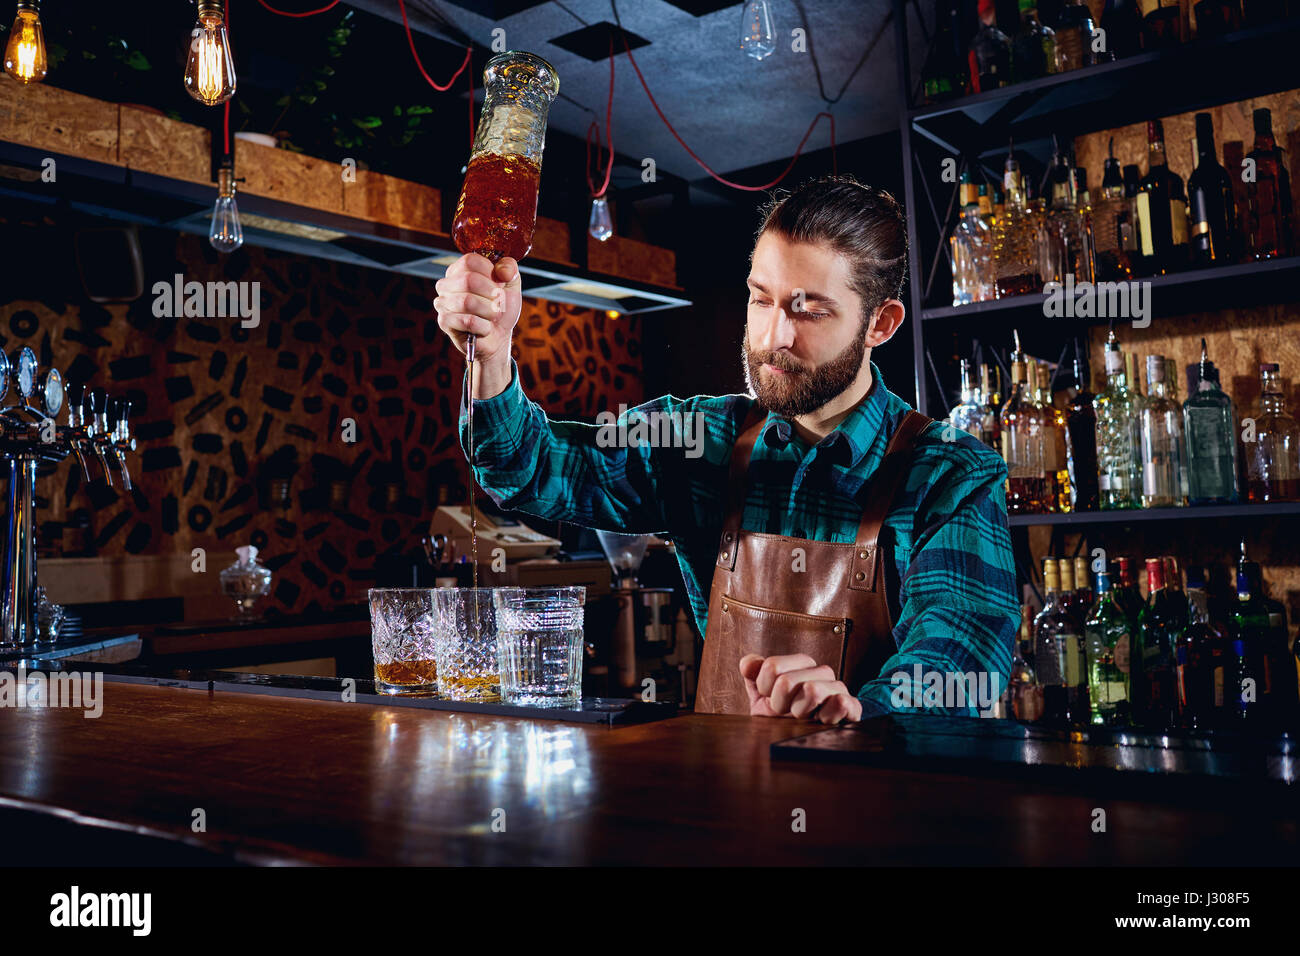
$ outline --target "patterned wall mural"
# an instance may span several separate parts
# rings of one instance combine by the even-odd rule
[[[68,276],[51,276],[48,290],[0,304],[0,338],[7,353],[26,344],[35,349],[43,369],[54,363],[68,380],[88,381],[133,401],[132,421],[139,448],[129,457],[135,491],[85,481],[71,458],[37,480],[44,553],[159,554],[202,548],[223,568],[237,545],[256,544],[275,575],[274,605],[287,612],[330,606],[362,596],[376,555],[416,546],[436,502],[464,502],[466,465],[453,428],[465,366],[435,322],[432,281],[252,248],[221,258],[196,236],[175,239],[174,262],[158,255],[145,258],[145,295],[127,305],[89,302]],[[588,420],[600,411],[642,401],[640,322],[586,309],[526,299],[514,346],[525,390],[553,416]],[[233,279],[261,283],[261,324],[245,330],[236,319],[155,317],[152,286],[177,274],[201,282]],[[343,442],[343,419],[356,420],[356,443]]]

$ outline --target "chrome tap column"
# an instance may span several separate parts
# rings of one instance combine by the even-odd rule
[[[104,481],[112,485],[107,456],[116,458],[125,487],[131,489],[123,452],[135,449],[126,420],[128,404],[115,402],[112,430],[104,416],[106,395],[96,389],[94,415],[88,423],[84,409],[69,409],[67,425],[57,425],[56,417],[64,404],[64,386],[59,372],[52,368],[38,375],[36,355],[30,348],[21,348],[8,357],[0,352],[0,402],[6,397],[13,382],[16,403],[0,410],[0,456],[9,460],[9,515],[2,571],[3,609],[0,619],[0,646],[21,646],[39,643],[36,615],[37,568],[36,563],[35,484],[38,462],[57,462],[74,452],[88,481],[87,450],[101,463]],[[80,399],[82,388],[71,390]]]

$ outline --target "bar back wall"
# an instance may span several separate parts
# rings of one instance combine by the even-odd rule
[[[85,295],[74,259],[71,226],[0,221],[5,247],[18,250],[0,296],[0,342],[7,352],[30,345],[44,368],[130,398],[138,450],[127,458],[136,486],[133,493],[85,481],[71,458],[37,480],[42,555],[189,554],[193,548],[206,548],[210,575],[232,562],[236,545],[258,545],[276,578],[272,604],[286,612],[308,611],[363,597],[377,554],[416,547],[436,504],[465,502],[466,464],[454,433],[464,362],[436,325],[433,281],[245,246],[222,263],[202,238],[154,230],[143,231],[145,294],[131,302],[99,304]],[[589,420],[600,411],[643,401],[640,320],[526,298],[514,345],[525,390],[553,416]],[[238,318],[156,317],[154,283],[172,283],[179,272],[185,281],[233,280],[260,284],[260,325],[243,329]],[[355,442],[344,442],[344,422],[355,420]]]

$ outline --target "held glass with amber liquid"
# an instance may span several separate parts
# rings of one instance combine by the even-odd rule
[[[560,87],[557,74],[548,62],[532,54],[512,50],[489,59],[484,72],[486,94],[452,228],[452,238],[459,252],[481,254],[495,262],[504,257],[523,259],[531,249],[536,222],[541,165],[549,108]]]

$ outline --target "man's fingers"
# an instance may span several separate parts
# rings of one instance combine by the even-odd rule
[[[492,273],[493,280],[506,283],[508,287],[521,288],[522,281],[517,261],[510,257],[503,257],[496,265]]]
[[[493,272],[493,263],[485,257],[476,253],[469,253],[454,261],[448,268],[445,274],[448,277],[458,276],[467,272],[473,272],[490,278]]]
[[[742,657],[739,662],[739,669],[743,678],[751,682],[756,679],[764,661],[762,656],[754,654],[747,654]]]
[[[772,709],[778,713],[793,713],[792,706],[803,685],[808,682],[835,682],[835,671],[827,665],[823,665],[782,672],[774,681],[771,692],[767,695],[771,702]]]
[[[450,294],[470,292],[490,299],[502,288],[501,284],[490,277],[476,272],[466,272],[452,277],[449,271],[448,275],[434,283],[436,292],[440,297]]]
[[[490,320],[504,314],[506,306],[504,291],[498,288],[490,298],[470,292],[451,292],[437,296],[434,300],[434,308],[439,314],[448,313],[458,313],[474,315]]]
[[[756,679],[757,690],[761,695],[771,697],[775,682],[779,676],[789,671],[806,669],[816,666],[816,661],[810,656],[806,654],[785,655],[771,656],[766,658]]]
[[[437,320],[440,328],[457,337],[457,341],[461,341],[460,334],[472,334],[478,336],[489,335],[493,330],[492,323],[481,317],[465,313],[439,311]]]
[[[822,678],[805,681],[799,684],[792,692],[789,708],[791,715],[800,719],[810,717],[819,707],[830,706],[837,694],[847,694],[847,688],[831,674],[830,679]]]

